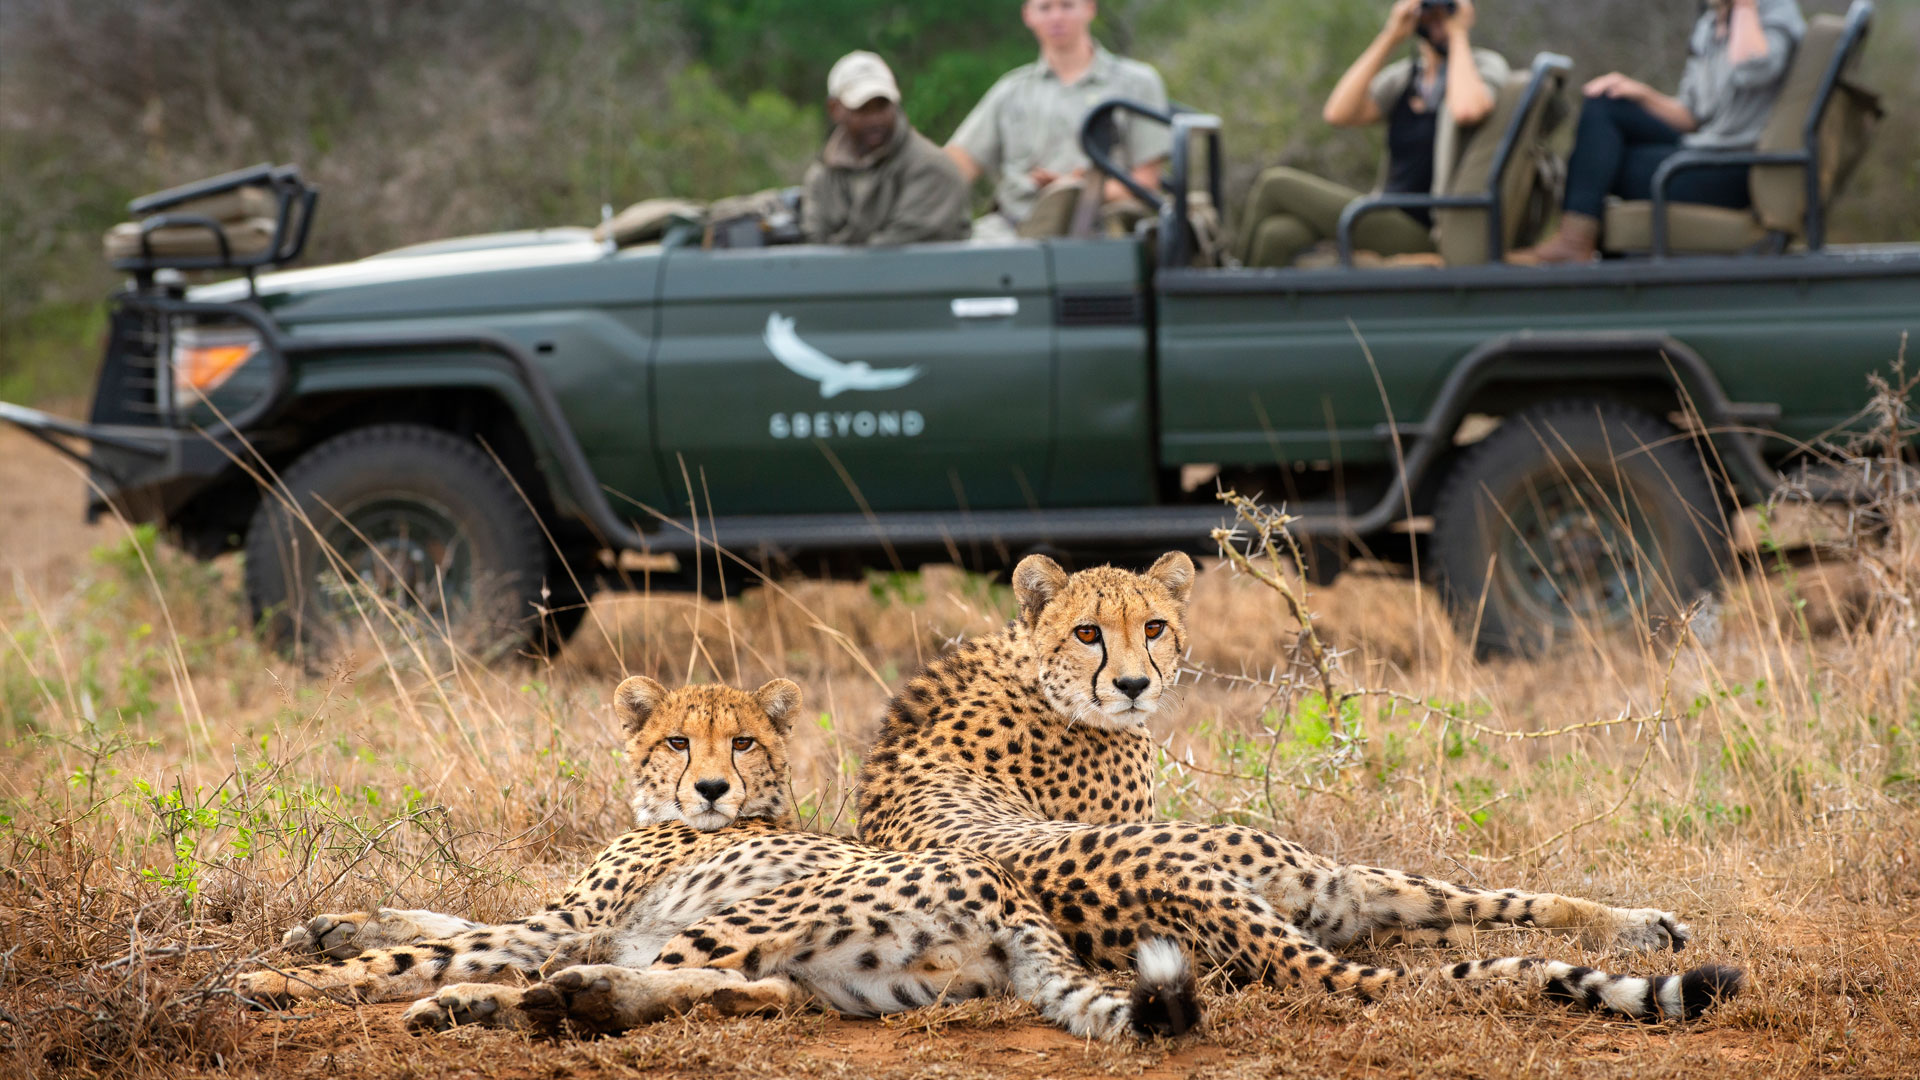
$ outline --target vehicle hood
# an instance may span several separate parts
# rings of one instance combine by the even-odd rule
[[[582,287],[610,276],[601,269],[655,261],[658,248],[637,248],[611,253],[584,228],[521,231],[452,239],[401,248],[345,263],[258,275],[252,293],[280,319],[297,313],[305,318],[328,319],[523,306],[531,291],[547,294],[558,287],[590,302]],[[251,295],[246,279],[234,279],[189,289],[190,300],[219,303],[246,300]]]

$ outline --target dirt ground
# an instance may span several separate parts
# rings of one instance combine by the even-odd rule
[[[1834,921],[1731,919],[1705,934],[1701,958],[1738,956],[1753,974],[1753,990],[1697,1023],[1648,1025],[1607,1020],[1542,1004],[1511,988],[1436,987],[1384,1003],[1364,1006],[1286,990],[1209,991],[1206,1028],[1180,1039],[1142,1044],[1089,1044],[1036,1021],[1024,1006],[999,1000],[928,1009],[873,1022],[806,1013],[772,1018],[721,1018],[702,1011],[623,1036],[581,1041],[476,1029],[418,1038],[399,1029],[400,1005],[313,1004],[292,1015],[242,1017],[229,1067],[204,1074],[252,1077],[483,1077],[503,1080],[627,1076],[687,1077],[908,1078],[1067,1080],[1119,1077],[1249,1080],[1268,1077],[1581,1078],[1912,1078],[1915,1024],[1920,1024],[1920,982],[1913,970],[1920,920],[1914,913],[1854,909]],[[1678,957],[1627,964],[1638,970],[1672,970]],[[1549,955],[1569,955],[1567,947],[1530,935]]]
[[[77,467],[12,426],[0,424],[0,581],[17,571],[36,579],[54,579],[71,574],[90,548],[111,538],[111,525],[87,525],[82,518],[86,482]]]
[[[1920,877],[1914,870],[1920,822],[1910,809],[1839,794],[1804,812],[1763,805],[1752,794],[1755,824],[1699,843],[1646,833],[1640,823],[1658,812],[1634,802],[1618,825],[1596,828],[1587,854],[1495,869],[1461,862],[1466,846],[1451,823],[1434,830],[1420,807],[1354,814],[1350,796],[1300,797],[1287,831],[1329,851],[1477,881],[1547,888],[1679,909],[1700,935],[1680,956],[1618,957],[1537,933],[1489,935],[1471,951],[1356,953],[1358,959],[1419,966],[1479,955],[1531,953],[1641,974],[1677,972],[1696,962],[1736,963],[1751,973],[1749,991],[1696,1023],[1630,1024],[1566,1010],[1516,988],[1433,986],[1369,1006],[1288,989],[1207,987],[1208,1021],[1199,1032],[1165,1043],[1086,1044],[1036,1020],[1026,1006],[1003,1000],[927,1009],[874,1022],[803,1013],[763,1019],[731,1019],[700,1012],[623,1036],[586,1041],[477,1030],[416,1038],[399,1029],[404,1004],[312,1003],[286,1013],[245,1013],[226,1005],[200,1011],[192,1031],[159,1037],[116,1030],[148,1000],[162,1013],[198,980],[242,954],[268,954],[285,922],[340,894],[237,892],[235,921],[170,925],[199,951],[115,970],[110,961],[127,947],[126,913],[179,905],[138,873],[138,862],[49,850],[50,839],[112,851],[117,829],[44,810],[33,834],[11,832],[0,887],[0,1074],[549,1080],[621,1076],[856,1078],[1326,1077],[1592,1078],[1905,1077],[1920,1075]],[[81,522],[82,479],[54,455],[16,432],[0,428],[0,582],[12,581],[0,610],[16,621],[60,618],[62,582],[87,572],[89,549],[121,539],[121,526]],[[49,751],[24,739],[7,746],[10,777],[0,789],[16,808],[42,798],[27,786]],[[1392,607],[1334,591],[1332,625],[1382,626]],[[1571,684],[1551,668],[1472,669],[1545,697]],[[1684,760],[1653,777],[1648,799],[1680,799],[1698,771]],[[589,655],[576,672],[548,673],[590,701],[606,678]],[[36,942],[82,931],[92,935],[54,959],[25,964]],[[587,857],[578,841],[541,856],[554,879]],[[84,867],[60,883],[26,873],[29,858]],[[1555,820],[1515,819],[1508,848],[1557,828]],[[867,647],[908,669],[915,646],[879,640]],[[371,697],[350,722],[372,730],[386,699]],[[506,810],[480,825],[506,837],[522,827]],[[344,887],[355,898],[375,893],[378,867]],[[1620,700],[1611,683],[1590,679],[1595,702]],[[606,827],[575,807],[581,833]],[[1394,662],[1418,669],[1417,650],[1402,648]],[[853,628],[866,616],[850,607],[837,624]],[[228,701],[245,703],[263,695],[235,690]],[[294,759],[293,772],[322,770],[306,759]],[[533,862],[508,867],[530,880]],[[501,722],[517,737],[518,715]]]

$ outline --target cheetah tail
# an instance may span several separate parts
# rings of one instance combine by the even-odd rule
[[[1130,998],[1130,1021],[1132,1029],[1139,1036],[1178,1036],[1197,1026],[1202,1016],[1195,977],[1187,954],[1173,939],[1149,938],[1141,941],[1134,958],[1136,980]]]
[[[1702,965],[1679,975],[1644,977],[1621,975],[1557,961],[1512,957],[1460,963],[1440,970],[1453,980],[1523,978],[1542,983],[1548,999],[1643,1020],[1694,1019],[1714,1004],[1735,997],[1745,987],[1746,977],[1741,969],[1718,965]]]

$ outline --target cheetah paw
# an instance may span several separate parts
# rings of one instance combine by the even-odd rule
[[[435,996],[417,1001],[406,1010],[402,1018],[405,1029],[417,1033],[445,1031],[457,1027],[511,1028],[525,1026],[527,1018],[518,1008],[526,991],[516,987],[472,983],[454,985],[441,989]]]
[[[569,1026],[596,1033],[616,1033],[658,1017],[640,1017],[632,1006],[651,995],[644,993],[645,975],[633,969],[608,965],[580,965],[561,970],[525,991],[519,1004],[520,1011],[535,1025],[554,1030]]]
[[[1636,951],[1681,950],[1692,939],[1691,929],[1670,912],[1647,908],[1621,911],[1614,926],[1611,945],[1619,949]]]
[[[246,972],[234,976],[232,987],[236,996],[243,1005],[257,1009],[275,1009],[284,1008],[299,1000],[321,997],[327,993],[321,986],[302,976],[303,972],[297,969],[287,971],[265,969]]]

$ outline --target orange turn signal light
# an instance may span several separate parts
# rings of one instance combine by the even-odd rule
[[[190,389],[204,395],[210,393],[224,383],[258,350],[258,344],[253,342],[198,345],[181,344],[174,351],[174,370],[176,386],[183,391]]]

